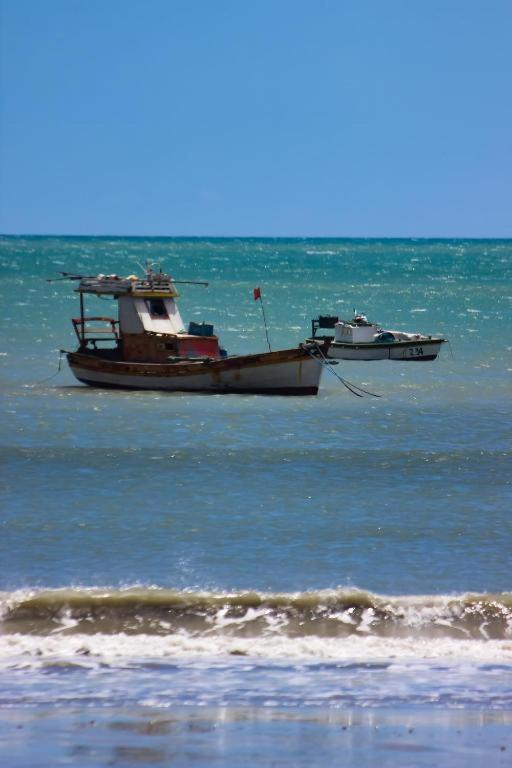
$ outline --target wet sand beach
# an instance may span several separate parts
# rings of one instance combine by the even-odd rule
[[[465,711],[417,709],[308,711],[303,709],[284,710],[269,708],[180,708],[167,712],[156,709],[37,709],[14,708],[0,712],[0,751],[10,759],[2,764],[14,768],[72,765],[82,768],[102,768],[106,766],[177,765],[198,768],[237,766],[305,766],[388,766],[393,768],[447,766],[451,768],[496,768],[510,765],[512,750],[512,713],[488,710]]]

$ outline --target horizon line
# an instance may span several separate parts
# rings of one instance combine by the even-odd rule
[[[252,240],[473,240],[477,241],[492,240],[512,240],[512,235],[501,236],[497,235],[488,236],[482,235],[477,236],[473,235],[332,235],[255,235],[225,234],[221,235],[203,234],[164,234],[118,234],[110,233],[100,234],[66,233],[6,232],[0,232],[0,237],[66,238],[129,239],[158,239],[181,240],[194,239],[217,240],[229,239]]]

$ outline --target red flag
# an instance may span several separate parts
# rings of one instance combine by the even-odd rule
[[[259,287],[253,289],[254,300],[262,299],[261,298],[261,292]]]

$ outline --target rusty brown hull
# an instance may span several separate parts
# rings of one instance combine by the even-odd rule
[[[228,357],[224,359],[154,363],[117,361],[102,356],[101,352],[80,352],[68,353],[68,361],[71,369],[78,380],[88,385],[98,387],[215,393],[298,395],[317,395],[323,364],[312,357],[310,352],[299,347],[273,352]]]

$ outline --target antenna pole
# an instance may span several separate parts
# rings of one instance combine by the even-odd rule
[[[265,332],[268,346],[270,352],[272,351],[269,339],[268,330],[263,302],[260,288],[258,287],[253,290],[254,299],[260,301],[264,323],[265,328]]]

